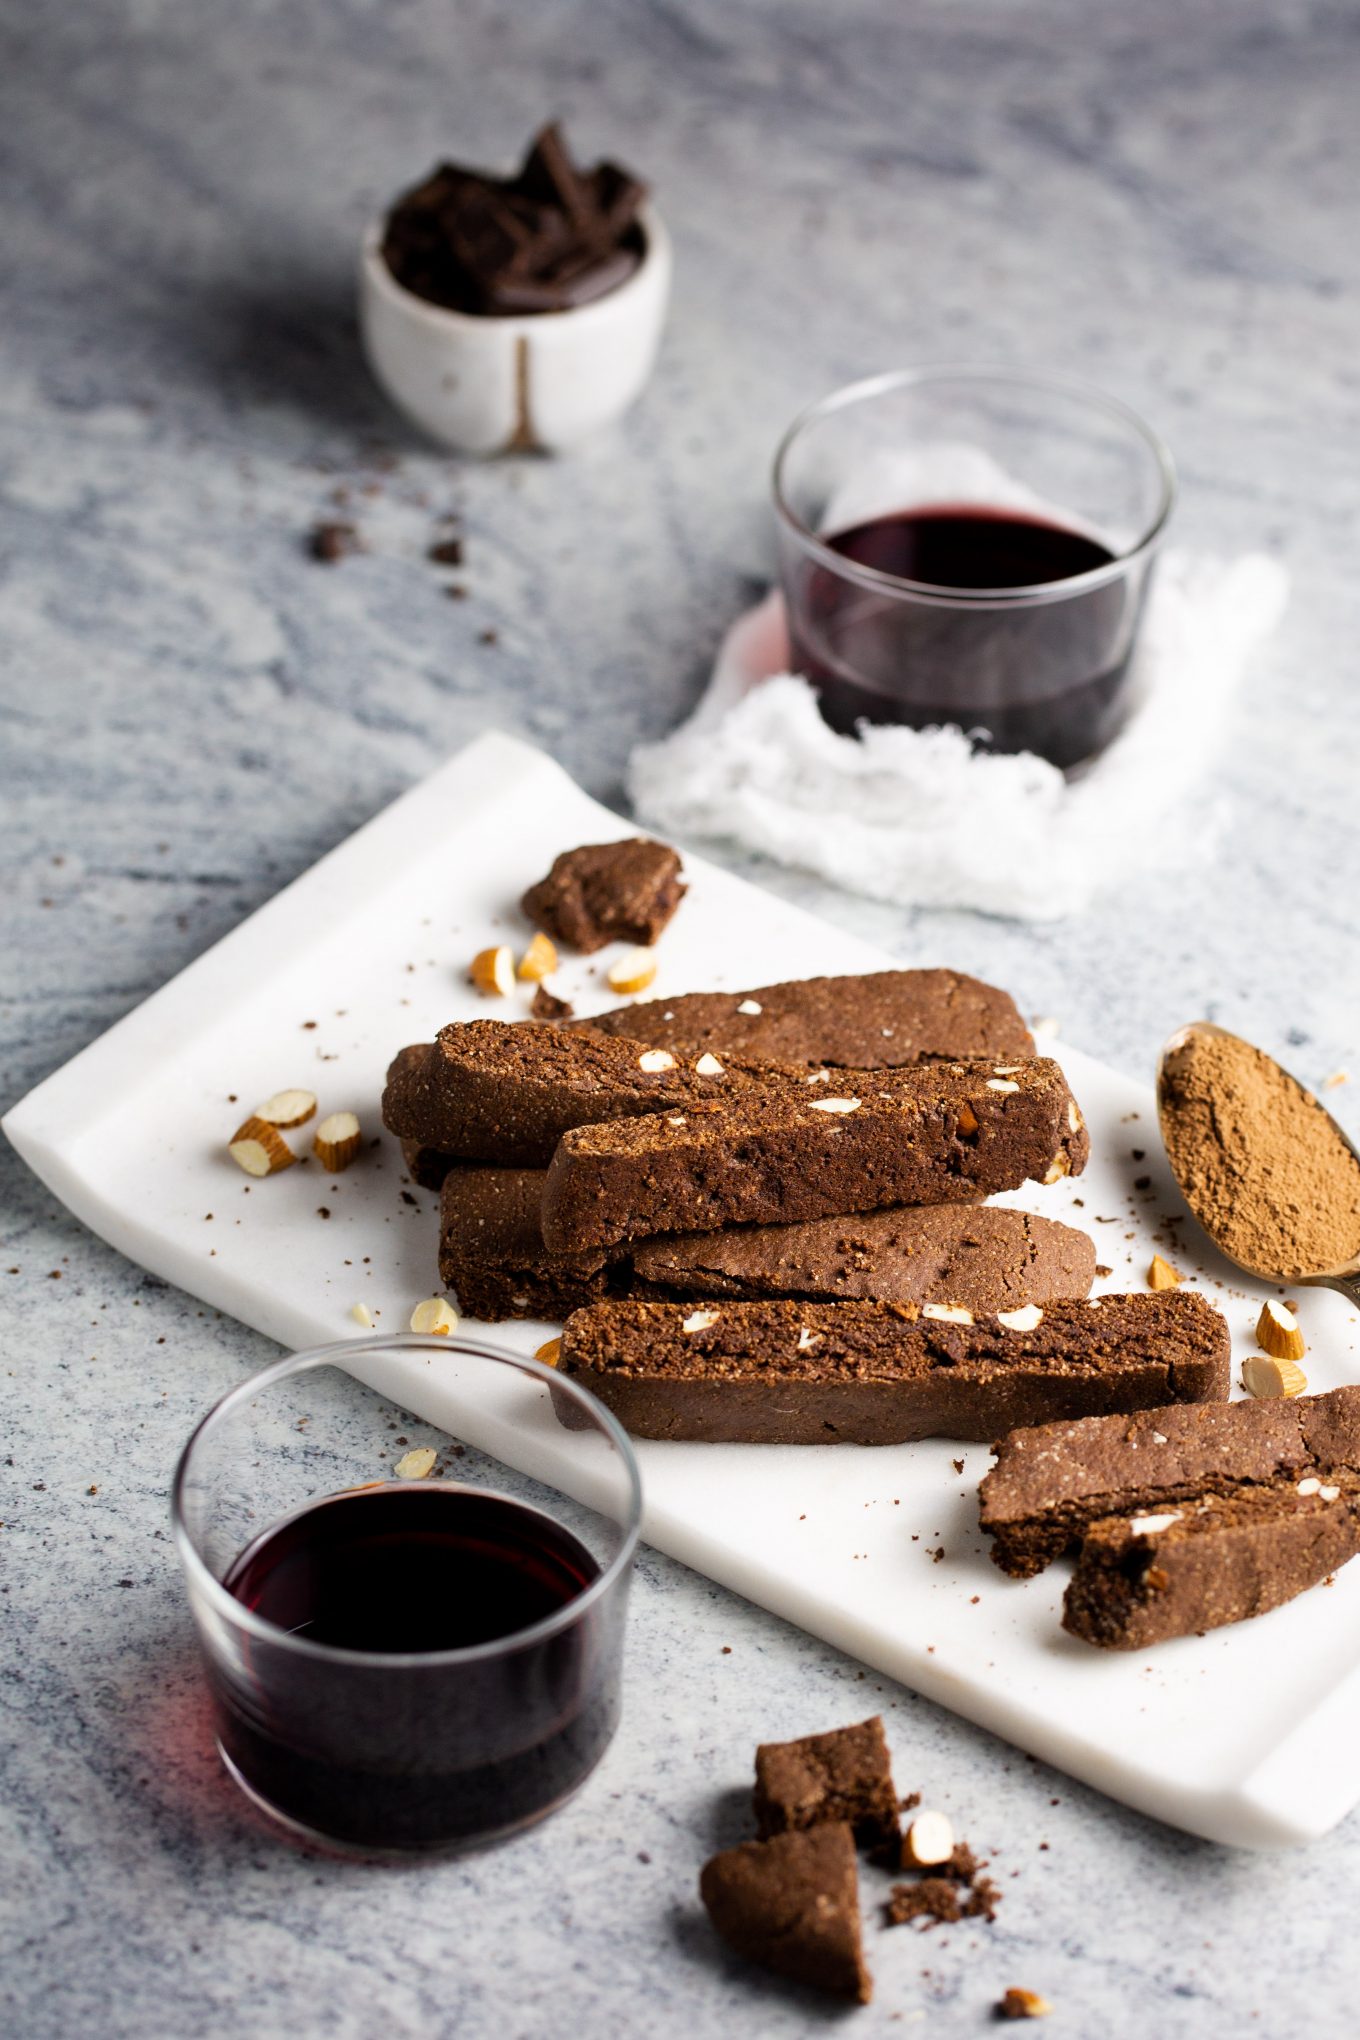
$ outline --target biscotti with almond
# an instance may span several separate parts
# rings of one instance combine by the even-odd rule
[[[1325,1579],[1360,1551],[1360,1479],[1347,1473],[1328,1483],[1309,1475],[1284,1487],[1247,1489],[1223,1499],[1213,1496],[1155,1513],[1098,1521],[1089,1527],[1063,1601],[1063,1628],[1101,1649],[1133,1650],[1251,1618],[1285,1603]]]
[[[578,1024],[659,1046],[688,1045],[725,1055],[858,1069],[897,1068],[925,1060],[1017,1060],[1034,1054],[1034,1041],[1009,993],[952,969],[928,968],[809,978],[740,991],[700,993],[630,1004]]]
[[[1016,1430],[999,1440],[996,1462],[980,1483],[980,1522],[992,1541],[991,1556],[1002,1571],[1021,1579],[1039,1572],[1102,1518],[1164,1512],[1212,1495],[1226,1499],[1248,1488],[1292,1488],[1299,1479],[1360,1472],[1360,1385],[1353,1384],[1312,1397],[1207,1403],[1201,1408],[1150,1409],[1136,1416],[1099,1418]]]
[[[389,1068],[382,1104],[383,1123],[401,1138],[462,1159],[525,1167],[546,1166],[563,1132],[576,1127],[669,1109],[688,1109],[730,1095],[755,1091],[777,1095],[805,1086],[809,1076],[801,1068],[725,1063],[698,1050],[682,1054],[584,1030],[480,1020],[446,1025],[433,1043],[403,1048]]]
[[[765,1303],[657,1304],[629,1301],[596,1303],[571,1316],[562,1335],[559,1368],[595,1393],[633,1435],[651,1439],[782,1444],[895,1444],[936,1436],[986,1442],[1012,1425],[1227,1396],[1230,1340],[1224,1318],[1196,1294],[1170,1292],[1030,1307],[998,1316],[898,1305]],[[573,1410],[562,1401],[558,1417],[571,1428]]]
[[[743,1095],[610,1123],[579,1126],[563,1134],[549,1165],[543,1205],[544,1240],[552,1251],[574,1251],[662,1232],[710,1231],[731,1224],[785,1223],[902,1205],[960,1202],[1081,1171],[1089,1154],[1089,1138],[1059,1065],[1036,1057],[1018,1064],[931,1064],[903,1070],[855,1073],[855,1089],[846,1088],[846,1073],[790,1090],[758,1087]]]

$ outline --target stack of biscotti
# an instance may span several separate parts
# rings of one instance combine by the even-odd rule
[[[1360,1549],[1360,1385],[1313,1396],[1150,1409],[1133,1416],[1105,1416],[1014,1430],[997,1445],[997,1462],[980,1483],[981,1521],[997,1565],[1016,1578],[1031,1577],[1072,1545],[1079,1556],[1064,1596],[1063,1627],[1100,1648],[1133,1649],[1245,1619],[1276,1607],[1326,1577]]]

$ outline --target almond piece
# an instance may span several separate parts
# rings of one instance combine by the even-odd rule
[[[340,1111],[329,1115],[319,1123],[314,1136],[313,1150],[328,1173],[337,1173],[346,1169],[358,1153],[362,1139],[360,1124],[356,1115],[348,1111]]]
[[[366,1329],[371,1329],[374,1325],[374,1319],[368,1307],[361,1300],[352,1306],[349,1314],[354,1321]]]
[[[699,1057],[694,1066],[695,1073],[704,1076],[718,1076],[725,1073],[724,1066],[716,1055],[707,1052]]]
[[[1178,1287],[1183,1279],[1179,1271],[1159,1254],[1154,1254],[1148,1269],[1147,1280],[1149,1287],[1155,1291],[1164,1291]]]
[[[317,1098],[311,1091],[300,1088],[289,1088],[276,1093],[256,1110],[255,1117],[279,1128],[291,1129],[308,1121],[317,1110]]]
[[[298,1159],[273,1125],[255,1115],[250,1115],[240,1126],[228,1144],[228,1151],[240,1167],[250,1176],[263,1177],[279,1172],[293,1164]]]
[[[1322,1487],[1321,1480],[1315,1476],[1311,1476],[1298,1481],[1295,1491],[1302,1497],[1308,1497],[1320,1494]]]
[[[540,984],[558,968],[558,954],[552,940],[544,933],[540,931],[534,934],[517,968],[517,976],[521,980]]]
[[[924,1809],[915,1815],[902,1837],[902,1867],[928,1868],[948,1862],[953,1855],[955,1843],[952,1823],[944,1813]]]
[[[646,948],[635,948],[626,952],[611,965],[606,974],[606,980],[611,990],[624,995],[633,995],[647,989],[654,981],[657,971],[657,962],[654,950]]]
[[[448,1336],[456,1329],[459,1321],[457,1313],[444,1297],[435,1296],[419,1302],[412,1312],[409,1322],[411,1332],[424,1335]]]
[[[974,1320],[972,1310],[959,1304],[928,1303],[922,1306],[921,1316],[939,1321],[969,1325],[973,1324]]]
[[[427,1477],[433,1471],[437,1458],[437,1453],[434,1448],[424,1447],[412,1449],[404,1454],[394,1467],[394,1474],[399,1479],[419,1480]]]
[[[1052,1185],[1071,1173],[1070,1158],[1065,1150],[1059,1152],[1054,1158],[1042,1180],[1046,1186]]]
[[[681,1330],[687,1334],[692,1334],[710,1327],[718,1321],[719,1313],[715,1310],[700,1309],[693,1312],[682,1321]]]
[[[746,1016],[759,1016],[763,1010],[762,1005],[754,999],[748,998],[741,1001],[736,1008],[737,1012]]]
[[[542,1344],[534,1353],[535,1360],[549,1367],[558,1367],[561,1350],[561,1336],[550,1339]]]
[[[956,1117],[957,1131],[967,1138],[977,1132],[979,1124],[977,1117],[970,1104],[965,1100],[959,1107]]]
[[[1263,1306],[1256,1325],[1256,1339],[1263,1351],[1277,1359],[1298,1362],[1306,1354],[1306,1344],[1297,1320],[1287,1305],[1269,1299]]]
[[[669,1051],[659,1048],[645,1050],[638,1058],[640,1070],[648,1074],[658,1074],[676,1067],[676,1059]]]
[[[1044,1313],[1041,1307],[1031,1304],[997,1314],[998,1322],[1008,1329],[1016,1331],[1029,1331],[1037,1328],[1042,1321]]]
[[[514,990],[515,977],[512,953],[508,945],[498,945],[481,950],[473,959],[469,969],[469,976],[473,985],[484,994],[506,997]]]
[[[1159,1534],[1180,1519],[1180,1511],[1169,1511],[1133,1517],[1128,1526],[1131,1534],[1142,1536]]]
[[[848,1114],[860,1109],[861,1099],[852,1097],[830,1097],[809,1101],[809,1109],[839,1115]]]
[[[1036,2018],[1049,2015],[1052,2011],[1052,2005],[1038,1993],[1024,1988],[1013,1987],[1007,1989],[996,2007],[997,2014],[1001,2019],[1014,2020]]]
[[[1304,1393],[1307,1388],[1307,1379],[1302,1369],[1292,1360],[1259,1354],[1247,1356],[1242,1365],[1242,1385],[1252,1397],[1263,1399],[1288,1398]]]
[[[1003,1094],[1017,1094],[1021,1087],[1016,1083],[1008,1079],[994,1077],[986,1081],[986,1088],[996,1093]]]

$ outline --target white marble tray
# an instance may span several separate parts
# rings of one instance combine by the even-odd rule
[[[403,1330],[413,1302],[433,1288],[436,1199],[407,1189],[390,1139],[332,1184],[315,1163],[248,1184],[222,1147],[243,1111],[283,1085],[315,1088],[323,1112],[351,1106],[375,1135],[381,1074],[394,1050],[450,1019],[490,1010],[465,984],[468,957],[495,936],[526,937],[513,903],[561,847],[629,832],[534,749],[491,734],[436,771],[27,1097],[3,1123],[16,1149],[81,1219],[137,1262],[288,1345],[358,1337],[349,1308],[364,1299],[382,1329]],[[1059,1629],[1063,1567],[1024,1585],[1006,1581],[986,1559],[974,1504],[986,1449],[940,1441],[893,1449],[641,1446],[651,1543],[1056,1765],[1145,1811],[1214,1840],[1266,1847],[1319,1836],[1360,1799],[1360,1565],[1260,1621],[1130,1657],[1098,1654]],[[1181,1210],[1161,1158],[1149,1091],[1082,1054],[1046,1045],[1063,1061],[1092,1129],[1093,1163],[1081,1179],[1007,1200],[1087,1225],[1112,1273],[1099,1288],[1140,1287],[1159,1214]],[[871,947],[690,856],[690,896],[662,943],[658,994],[887,964]],[[423,1354],[355,1350],[354,1371],[408,1407],[535,1472],[588,1488],[589,1473],[539,1397],[501,1412],[460,1410]],[[1302,1301],[1314,1388],[1357,1377],[1356,1320],[1341,1297],[1308,1292]],[[1246,1350],[1262,1293],[1189,1245],[1175,1257],[1228,1312],[1238,1353]],[[609,1004],[600,961],[571,964],[561,982],[584,1010]],[[481,1335],[531,1352],[547,1329],[519,1324]]]

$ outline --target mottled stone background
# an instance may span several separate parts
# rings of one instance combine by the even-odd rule
[[[923,357],[1018,357],[1085,372],[1149,412],[1174,444],[1184,478],[1178,537],[1207,549],[1274,549],[1295,582],[1286,625],[1253,670],[1202,783],[1227,820],[1212,866],[1126,886],[1081,919],[1043,929],[866,906],[777,871],[757,875],[915,961],[948,960],[1001,980],[1080,1045],[1141,1073],[1174,1023],[1205,1012],[1253,1034],[1314,1081],[1360,1058],[1357,783],[1357,236],[1360,19],[1350,5],[982,0],[601,0],[491,6],[419,0],[100,0],[45,8],[12,0],[0,19],[0,659],[0,1104],[11,1102],[467,737],[498,724],[549,747],[594,793],[616,798],[627,749],[692,703],[720,632],[771,564],[764,474],[793,407],[855,373]],[[1007,1984],[1049,1994],[1057,2033],[1127,2038],[1354,2031],[1356,1820],[1311,1850],[1265,1863],[1186,1840],[1075,1786],[659,1558],[638,1567],[626,1728],[587,1794],[545,1829],[494,1855],[427,1871],[374,1872],[291,1855],[252,1823],[211,1757],[164,1515],[167,1474],[192,1419],[269,1346],[125,1264],[61,1213],[6,1150],[0,1154],[0,1350],[4,1359],[0,2003],[17,2035],[300,2035],[797,2034],[835,2015],[724,1960],[695,1910],[697,1862],[739,1831],[751,1743],[885,1708],[905,1789],[920,1787],[994,1856],[1007,1897],[995,1929],[872,1936],[880,1994],[855,2031],[973,2033]],[[362,222],[441,152],[505,160],[548,111],[651,176],[677,244],[676,302],[656,381],[632,417],[570,461],[462,467],[415,443],[372,388],[356,351],[351,272]],[[304,539],[343,487],[371,550],[335,569],[311,563]],[[424,554],[442,510],[467,529],[466,600],[450,601]],[[1360,1083],[1331,1095],[1360,1127]]]

